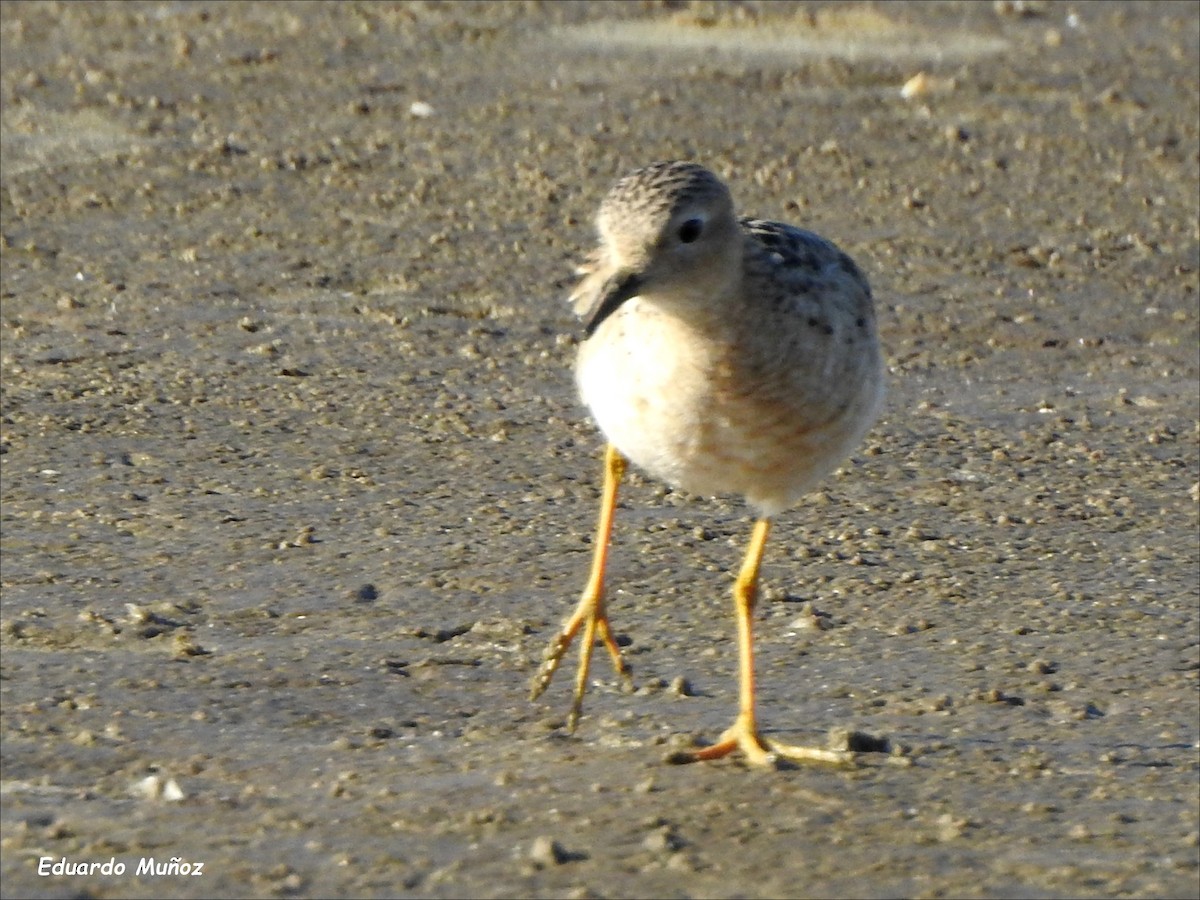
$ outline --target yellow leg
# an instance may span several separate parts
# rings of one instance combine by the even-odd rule
[[[623,659],[612,633],[606,612],[604,596],[604,578],[618,489],[626,467],[626,460],[612,444],[606,447],[604,485],[590,576],[574,613],[550,643],[545,652],[542,665],[532,684],[530,700],[535,699],[545,691],[578,630],[584,628],[579,665],[575,680],[573,701],[567,724],[568,730],[573,732],[579,720],[595,638],[598,633],[610,655],[617,673],[628,686],[632,686],[630,671]]]
[[[752,615],[757,598],[759,570],[770,528],[769,518],[761,518],[755,524],[747,552],[733,590],[739,649],[739,713],[733,725],[722,734],[717,743],[699,750],[673,754],[671,762],[688,762],[718,759],[739,749],[753,765],[773,765],[778,757],[792,760],[843,763],[853,759],[853,755],[846,752],[789,745],[764,740],[759,734],[756,720]]]

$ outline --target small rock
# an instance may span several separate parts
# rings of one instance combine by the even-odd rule
[[[677,676],[669,683],[669,692],[673,695],[681,697],[689,697],[694,696],[693,690],[689,681],[684,676]]]
[[[138,797],[149,800],[161,800],[165,802],[178,802],[185,798],[184,793],[174,778],[163,779],[160,775],[152,774],[134,783],[130,789],[130,793]]]
[[[890,753],[890,743],[887,737],[875,736],[862,731],[839,728],[833,728],[829,733],[827,740],[827,745],[830,749],[860,753]]]
[[[642,848],[657,854],[672,853],[680,849],[683,845],[683,841],[673,832],[669,826],[663,826],[649,833],[642,841]]]
[[[533,841],[528,854],[530,860],[536,865],[543,868],[562,864],[569,859],[569,855],[559,842],[543,834]]]

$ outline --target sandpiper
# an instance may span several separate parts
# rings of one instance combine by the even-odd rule
[[[623,680],[631,678],[610,627],[605,604],[605,569],[618,487],[628,460],[654,477],[696,495],[741,494],[758,515],[733,592],[740,658],[740,706],[736,721],[713,745],[674,755],[675,761],[709,760],[740,750],[752,764],[772,764],[777,759],[843,761],[847,752],[779,744],[762,738],[756,721],[752,625],[760,565],[772,517],[795,504],[842,461],[873,424],[883,403],[883,368],[870,287],[855,262],[829,240],[791,225],[737,216],[729,190],[713,172],[692,162],[670,161],[645,166],[619,180],[604,199],[597,220],[600,244],[580,269],[582,278],[569,299],[585,324],[576,370],[578,389],[607,440],[603,495],[590,576],[575,612],[551,642],[531,690],[534,699],[544,691],[578,630],[584,630],[568,728],[578,725],[595,637],[600,636]]]

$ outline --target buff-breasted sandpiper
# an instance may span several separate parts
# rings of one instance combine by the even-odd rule
[[[735,723],[711,746],[674,756],[677,761],[717,759],[739,749],[752,764],[772,764],[776,758],[841,761],[844,752],[785,745],[762,738],[756,721],[752,626],[759,571],[771,517],[792,506],[842,462],[871,426],[881,409],[884,378],[871,292],[866,278],[849,256],[825,238],[790,225],[737,216],[728,188],[712,172],[695,163],[671,161],[640,168],[618,181],[602,202],[597,221],[600,243],[580,271],[583,277],[569,299],[585,323],[576,372],[581,395],[608,441],[603,496],[590,577],[575,612],[551,642],[531,690],[534,699],[544,691],[576,633],[582,628],[581,654],[568,726],[573,731],[581,712],[595,637],[603,641],[621,678],[630,676],[610,627],[605,604],[605,569],[617,492],[628,459],[654,477],[694,494],[741,494],[758,515],[733,592],[739,647],[740,706]]]

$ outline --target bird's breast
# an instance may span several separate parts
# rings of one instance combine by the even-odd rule
[[[839,363],[846,336],[819,327],[795,340],[787,353],[780,355],[778,337],[767,322],[761,348],[748,336],[716,332],[728,326],[728,318],[708,322],[682,319],[638,296],[628,301],[581,346],[576,371],[580,393],[607,439],[640,468],[673,485],[698,494],[738,493],[763,511],[774,512],[790,505],[836,464],[874,416],[877,386],[854,386],[854,373]]]

